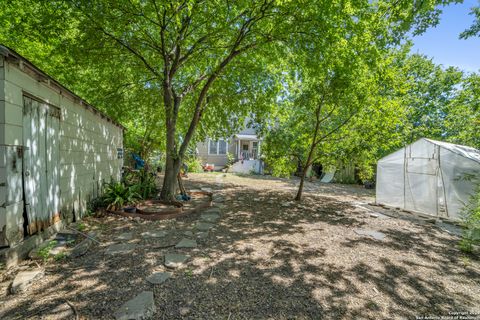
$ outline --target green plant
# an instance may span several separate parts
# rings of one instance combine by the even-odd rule
[[[108,210],[118,210],[122,208],[126,205],[133,204],[137,203],[140,198],[141,200],[141,195],[138,193],[139,189],[139,185],[127,186],[120,182],[111,182],[106,185],[104,191],[104,195],[103,197]]]
[[[191,156],[186,158],[184,162],[188,167],[188,171],[191,172],[195,173],[199,173],[203,172],[202,164],[200,159],[195,156]]]
[[[99,197],[91,199],[87,202],[87,215],[91,215],[97,212],[98,209],[105,207],[105,201],[104,197]]]
[[[125,185],[131,188],[135,191],[140,195],[142,199],[146,199],[154,195],[158,190],[156,182],[156,175],[144,168],[144,169],[129,172],[124,176],[123,181]]]
[[[234,154],[233,154],[229,152],[228,152],[226,156],[227,156],[227,162],[225,166],[225,170],[227,170],[224,172],[228,172],[228,170],[235,162],[235,158]]]
[[[38,256],[41,257],[44,262],[45,262],[48,260],[50,252],[57,243],[57,241],[56,240],[52,240],[46,245],[38,251]]]
[[[476,190],[474,194],[471,198],[469,202],[465,207],[463,211],[463,223],[465,228],[463,232],[462,239],[459,244],[460,249],[465,252],[472,252],[475,245],[480,245],[480,184]]]
[[[56,261],[60,261],[67,258],[67,256],[65,252],[61,252],[57,254],[54,257],[54,258]]]
[[[83,223],[79,223],[77,226],[77,230],[80,231],[84,231],[86,227],[87,226]]]

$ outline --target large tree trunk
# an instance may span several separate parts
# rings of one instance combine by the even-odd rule
[[[177,177],[179,173],[180,165],[180,161],[175,159],[167,154],[166,164],[164,177],[162,189],[160,195],[160,199],[167,201],[175,201],[175,196],[177,184]]]
[[[301,199],[303,191],[304,184],[307,172],[308,172],[309,165],[307,166],[305,166],[302,171],[301,179],[297,193],[295,199],[297,201],[301,201]]]
[[[176,131],[177,112],[181,100],[173,98],[171,88],[168,82],[164,82],[164,101],[166,113],[166,160],[163,184],[160,196],[161,200],[175,202],[175,196],[177,183],[177,179],[182,161],[182,157],[178,153],[175,139]]]

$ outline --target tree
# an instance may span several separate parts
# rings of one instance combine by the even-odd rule
[[[306,41],[297,41],[293,46],[291,58],[296,61],[286,64],[295,67],[286,86],[285,95],[280,104],[285,111],[272,126],[273,128],[267,138],[266,154],[275,170],[280,166],[282,173],[289,162],[287,158],[297,159],[302,168],[300,184],[295,200],[301,200],[306,174],[313,162],[321,159],[326,160],[347,152],[347,140],[358,142],[365,139],[370,131],[379,131],[366,129],[359,122],[382,108],[378,103],[381,99],[382,85],[386,85],[382,78],[387,77],[389,65],[385,60],[411,27],[416,26],[413,33],[422,32],[430,24],[434,24],[438,21],[435,15],[434,3],[430,3],[418,10],[414,3],[407,11],[408,3],[401,3],[398,7],[390,8],[388,2],[364,3],[336,10],[336,15],[321,26],[325,37],[310,38]],[[330,24],[340,23],[341,28],[330,28]],[[354,131],[355,127],[365,129],[362,131]],[[386,121],[394,126],[399,123]],[[392,116],[392,109],[387,113]]]
[[[404,69],[404,78],[409,87],[408,91],[404,94],[404,102],[407,107],[407,123],[404,129],[405,135],[405,144],[411,143],[420,138],[425,137],[440,140],[444,139],[447,132],[445,120],[449,112],[450,103],[455,97],[462,84],[463,78],[463,72],[453,67],[449,67],[445,69],[441,66],[437,65],[425,56],[413,54],[406,59]]]
[[[472,25],[467,29],[460,34],[460,38],[462,39],[466,39],[471,37],[480,36],[480,7],[473,7],[471,10],[470,15],[474,15],[475,19]]]
[[[459,88],[457,93],[450,103],[447,114],[445,118],[445,128],[446,126],[445,139],[449,142],[471,146],[480,149],[480,75],[477,73],[470,73],[472,74],[465,75]]]
[[[270,42],[279,34],[285,33],[286,24],[291,24],[291,18],[301,10],[287,4],[281,5],[273,1],[173,1],[168,3],[156,1],[85,1],[67,1],[79,15],[84,45],[93,51],[102,52],[108,51],[115,56],[127,57],[126,61],[143,74],[143,78],[150,78],[148,84],[162,99],[162,107],[165,117],[166,159],[165,177],[160,197],[165,200],[173,200],[177,175],[189,144],[193,139],[201,118],[205,115],[209,101],[209,93],[217,80],[236,58]]]
[[[236,117],[221,116],[221,125],[215,126],[216,114],[222,114],[222,108],[230,107],[214,103],[223,100],[214,93],[226,93],[218,84],[225,84],[230,92],[241,92],[245,83],[236,84],[247,78],[259,79],[257,87],[263,95],[262,86],[272,86],[254,72],[268,59],[268,66],[272,66],[275,60],[283,55],[296,54],[311,43],[319,42],[317,58],[324,59],[323,48],[328,48],[332,41],[338,48],[354,44],[358,35],[364,32],[362,39],[383,47],[399,41],[413,23],[419,32],[438,19],[438,10],[434,10],[435,1],[413,2],[409,1],[349,2],[338,2],[316,0],[304,1],[255,0],[225,1],[180,0],[165,2],[154,0],[54,0],[41,4],[46,8],[38,8],[38,2],[30,0],[17,0],[19,11],[29,10],[33,2],[35,22],[44,22],[41,28],[34,29],[35,34],[45,35],[51,32],[61,34],[63,51],[72,62],[89,60],[93,65],[79,71],[80,78],[89,75],[103,85],[102,90],[122,88],[122,72],[132,83],[134,104],[143,104],[143,97],[149,96],[145,103],[157,103],[156,107],[144,110],[162,114],[160,121],[144,122],[163,126],[166,152],[166,170],[161,196],[165,200],[173,200],[177,174],[189,145],[195,138],[198,128],[211,133],[211,127],[228,127]],[[255,67],[244,70],[240,77],[235,77],[241,67],[239,62],[248,61]],[[86,86],[78,85],[78,79],[73,81],[88,94],[99,96]],[[63,17],[66,21],[66,33],[56,23]],[[52,39],[45,36],[38,42],[51,45]],[[32,31],[30,20],[19,22]],[[234,114],[245,115],[245,110],[235,110]],[[128,114],[132,115],[135,109],[127,106]],[[59,41],[53,40],[54,48],[59,48]],[[357,50],[362,55],[361,47],[353,45]],[[113,108],[121,114],[125,110]],[[111,86],[105,79],[112,79]],[[336,37],[342,33],[341,41]],[[258,111],[255,116],[262,116]],[[58,70],[65,75],[66,71]]]

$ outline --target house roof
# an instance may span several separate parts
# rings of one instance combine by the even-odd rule
[[[467,146],[455,144],[450,143],[446,142],[423,138],[425,140],[436,145],[460,155],[464,157],[480,163],[480,150]]]
[[[263,140],[256,135],[256,134],[236,134],[234,137],[241,140]]]
[[[43,71],[37,67],[31,62],[27,59],[19,54],[14,50],[4,45],[0,44],[0,56],[4,56],[5,58],[10,59],[21,61],[24,66],[26,66],[36,74],[38,75],[41,80],[48,80],[49,83],[54,83],[58,87],[64,92],[68,94],[81,105],[90,110],[96,114],[124,130],[127,129],[119,123],[108,116],[104,113],[93,106],[77,95],[72,91],[61,84],[53,78]]]

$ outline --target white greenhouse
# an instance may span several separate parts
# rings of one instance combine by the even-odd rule
[[[422,138],[411,144],[379,160],[377,167],[376,202],[382,205],[401,208],[406,210],[454,220],[458,220],[461,216],[464,207],[480,182],[480,151],[470,147]]]

